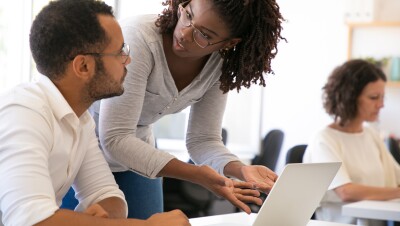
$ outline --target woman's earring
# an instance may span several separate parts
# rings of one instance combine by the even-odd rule
[[[229,50],[229,48],[227,47],[224,48],[219,50],[220,55],[224,58]]]

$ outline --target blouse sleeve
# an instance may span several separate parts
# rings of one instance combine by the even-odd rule
[[[239,159],[224,146],[221,135],[222,129],[222,121],[228,94],[223,94],[221,90],[219,89],[220,83],[216,82],[203,96],[200,101],[192,105],[189,119],[186,143],[191,159],[197,164],[205,164],[210,166],[222,175],[223,175],[223,171],[226,164],[232,161],[238,161]]]
[[[137,137],[137,131],[138,123],[142,110],[148,77],[154,65],[154,61],[150,50],[145,41],[145,39],[138,30],[130,26],[122,26],[125,41],[130,45],[132,54],[131,57],[132,61],[127,67],[128,72],[124,82],[124,94],[117,97],[101,100],[99,120],[98,126],[99,130],[99,138],[105,155],[130,169],[150,178],[156,177],[160,170],[174,157],[168,153],[159,151],[149,144],[143,141]]]

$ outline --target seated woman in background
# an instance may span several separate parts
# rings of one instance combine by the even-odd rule
[[[343,204],[363,200],[385,200],[400,198],[400,167],[388,151],[378,133],[364,122],[375,122],[378,118],[380,109],[384,106],[384,100],[386,77],[380,68],[364,60],[350,60],[334,70],[323,89],[323,105],[327,113],[333,117],[334,121],[316,134],[309,144],[303,158],[303,162],[326,162],[339,161],[343,163],[316,212],[316,219],[321,220],[355,224],[357,219],[340,215]],[[369,225],[385,225],[385,221],[371,221]]]

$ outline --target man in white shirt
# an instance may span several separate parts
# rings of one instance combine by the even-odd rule
[[[18,86],[0,98],[0,208],[1,222],[6,226],[49,225],[86,225],[138,225],[175,225],[179,226],[190,225],[186,216],[179,210],[154,215],[146,220],[126,219],[127,207],[123,194],[119,189],[101,152],[94,132],[95,124],[87,110],[93,102],[102,98],[121,95],[124,90],[122,85],[126,72],[126,65],[130,63],[129,46],[125,44],[120,26],[113,16],[111,7],[102,2],[94,0],[61,0],[52,2],[41,11],[35,19],[31,27],[30,40],[31,52],[41,76],[38,81]],[[59,208],[63,197],[72,184],[79,202],[76,212]]]

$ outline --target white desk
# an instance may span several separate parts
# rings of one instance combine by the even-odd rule
[[[360,201],[344,205],[342,208],[342,214],[347,216],[356,217],[357,219],[357,225],[361,225],[366,226],[368,225],[367,219],[385,220],[394,221],[400,221],[400,199],[393,199],[395,200],[383,201],[367,201],[369,200]]]
[[[192,218],[190,220],[191,225],[194,226],[203,226],[212,224],[223,223],[242,224],[246,224],[251,225],[254,221],[256,217],[256,214],[252,213],[251,215],[247,215],[246,213],[242,212],[238,213],[226,214],[206,217]],[[327,222],[311,220],[307,225],[308,226],[352,226],[348,224],[343,224],[337,223]]]

